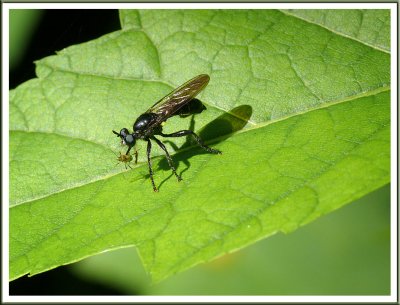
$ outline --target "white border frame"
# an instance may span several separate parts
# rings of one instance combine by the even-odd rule
[[[2,251],[2,302],[46,303],[65,302],[94,302],[98,303],[133,302],[169,302],[173,303],[188,302],[225,302],[236,303],[241,302],[245,303],[252,302],[272,302],[277,303],[286,302],[301,303],[344,302],[348,303],[352,302],[371,303],[397,302],[398,298],[397,291],[397,277],[398,271],[397,260],[398,238],[397,223],[398,219],[397,202],[397,147],[398,143],[397,130],[397,98],[398,90],[397,86],[391,90],[391,272],[391,296],[385,296],[9,296],[9,266],[8,262],[9,244],[9,217],[8,209],[9,195],[9,153],[8,149],[9,145],[9,51],[8,47],[9,35],[9,9],[16,9],[148,9],[290,9],[391,9],[391,84],[397,84],[397,53],[398,49],[397,38],[397,3],[3,3],[2,18],[2,41],[3,45],[2,68],[3,89],[2,114],[2,166],[3,170],[2,213]]]

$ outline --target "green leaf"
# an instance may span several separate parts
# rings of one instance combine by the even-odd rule
[[[390,182],[390,57],[388,53],[287,13],[273,10],[162,10],[120,11],[122,29],[87,43],[70,47],[37,62],[37,79],[26,82],[10,92],[10,280],[28,273],[34,274],[108,250],[135,245],[148,272],[157,281],[195,265],[243,247],[277,232],[289,232]],[[127,172],[121,163],[116,167],[118,152],[124,149],[110,131],[131,126],[136,117],[173,88],[200,73],[208,73],[212,80],[199,97],[209,109],[194,118],[171,118],[164,128],[167,133],[192,127],[211,145],[221,150],[223,155],[207,154],[188,139],[174,139],[167,149],[177,152],[173,158],[184,180],[178,183],[169,168],[161,149],[153,148],[153,166],[160,193],[153,193],[149,180],[144,141],[139,146],[139,164]]]
[[[320,10],[302,10],[287,10],[286,12],[304,19],[305,20],[318,24],[340,34],[362,42],[375,48],[381,49],[384,51],[390,51],[390,10],[373,10],[369,9],[351,10],[334,10],[330,9]]]

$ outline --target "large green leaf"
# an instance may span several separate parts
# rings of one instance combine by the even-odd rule
[[[37,78],[23,84],[10,92],[10,280],[28,273],[35,274],[107,250],[133,245],[137,247],[146,268],[155,281],[254,242],[280,231],[289,232],[390,182],[390,55],[384,51],[284,12],[269,10],[236,11],[188,10],[120,11],[122,30],[81,45],[73,46],[37,62]],[[169,119],[164,131],[170,132],[193,127],[213,146],[223,151],[223,155],[209,155],[185,139],[178,139],[168,146],[184,180],[178,184],[164,157],[154,158],[155,178],[161,192],[154,194],[149,181],[144,142],[139,145],[139,164],[127,172],[123,165],[116,166],[117,153],[122,150],[111,130],[130,126],[136,117],[174,87],[200,73],[209,73],[211,82],[200,96],[209,109],[195,118]],[[155,147],[153,156],[162,155]]]

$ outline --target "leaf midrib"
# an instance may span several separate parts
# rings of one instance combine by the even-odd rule
[[[327,102],[321,103],[316,106],[312,107],[300,112],[292,113],[274,120],[270,120],[266,122],[259,123],[254,126],[245,129],[240,130],[234,133],[240,133],[249,131],[255,129],[264,127],[277,122],[281,121],[307,113],[326,108],[339,104],[359,99],[360,98],[376,95],[380,93],[390,91],[390,86],[384,86],[373,90],[364,92],[343,98]]]
[[[213,143],[234,135],[252,131],[253,130],[267,126],[300,115],[335,105],[354,100],[364,97],[375,95],[380,93],[389,91],[391,86],[384,86],[379,88],[344,98],[321,104],[317,105],[319,106],[309,108],[303,112],[293,113],[275,120],[271,120],[266,122],[256,124],[256,125],[237,131],[233,133],[224,135],[213,139],[206,143]],[[121,172],[115,173],[109,173],[105,175],[100,176],[99,174],[96,179],[92,180],[87,180],[83,183],[77,183],[73,186],[75,187],[63,189],[53,193],[42,196],[35,197],[30,200],[17,203],[9,207],[11,208],[23,204],[28,203],[45,198],[66,191],[84,186],[90,183],[93,183],[110,178],[117,175],[121,174]],[[186,151],[194,148],[197,145],[192,145],[180,150],[175,151],[172,155]],[[139,163],[133,168],[140,168],[148,164],[144,162],[143,163]],[[152,160],[165,156],[161,154],[152,157]],[[78,139],[84,141],[89,141],[85,139],[74,137],[69,137],[73,139]],[[104,144],[89,142],[95,144],[100,145],[108,149],[110,147],[105,147]],[[29,131],[17,130],[10,130],[12,131],[25,132]],[[63,134],[57,134],[66,137],[67,136]],[[53,135],[58,133],[51,133],[47,133]],[[222,111],[227,112],[223,108]],[[215,107],[212,104],[211,107]],[[45,133],[44,131],[39,133]],[[214,108],[218,109],[217,107]]]

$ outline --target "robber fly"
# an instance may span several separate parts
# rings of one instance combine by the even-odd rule
[[[173,173],[180,182],[182,179],[177,173],[171,157],[164,144],[154,136],[171,137],[179,137],[192,135],[200,147],[213,154],[221,154],[221,151],[208,147],[197,134],[190,130],[183,130],[168,134],[162,133],[162,123],[172,116],[178,115],[182,117],[201,112],[207,108],[198,100],[194,98],[201,90],[205,88],[209,81],[210,77],[206,73],[195,77],[174,90],[160,100],[144,113],[139,116],[133,125],[133,131],[131,134],[127,128],[122,128],[119,133],[113,130],[114,134],[121,138],[122,144],[127,145],[128,149],[123,158],[128,158],[130,150],[136,143],[137,138],[147,141],[147,155],[150,177],[154,192],[157,192],[158,190],[154,182],[152,165],[150,156],[152,145],[151,140],[155,141],[165,153],[169,165]]]

